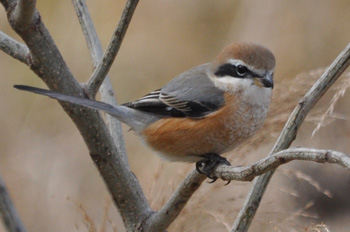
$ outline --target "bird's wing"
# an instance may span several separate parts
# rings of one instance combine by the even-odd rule
[[[210,64],[205,64],[196,67],[183,73],[176,77],[161,89],[152,92],[134,102],[124,104],[131,108],[165,117],[184,117],[199,118],[215,111],[222,107],[224,103],[224,92],[214,86],[213,82],[208,78],[207,73]]]

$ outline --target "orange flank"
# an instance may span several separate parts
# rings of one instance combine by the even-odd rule
[[[225,106],[213,113],[199,119],[183,118],[169,118],[161,119],[147,127],[142,133],[148,145],[157,151],[163,154],[167,158],[174,161],[195,161],[201,159],[198,155],[209,153],[221,154],[234,148],[245,138],[249,137],[256,131],[248,131],[244,129],[250,127],[254,127],[253,116],[248,116],[253,113],[246,107],[243,109],[237,109],[237,104],[239,100],[235,99],[235,96],[225,92]]]

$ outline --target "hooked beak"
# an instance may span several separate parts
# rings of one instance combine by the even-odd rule
[[[272,74],[268,73],[266,73],[264,77],[260,79],[259,79],[261,83],[264,86],[262,87],[269,88],[273,88],[274,84],[273,82],[273,78]]]

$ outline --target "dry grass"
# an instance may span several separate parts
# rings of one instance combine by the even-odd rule
[[[261,226],[266,228],[268,225],[273,227],[275,231],[286,231],[290,232],[295,231],[304,231],[305,225],[298,219],[304,219],[308,220],[313,219],[317,219],[317,216],[309,213],[306,211],[314,205],[313,201],[310,201],[300,208],[292,211],[287,211],[283,209],[277,209],[273,211],[264,211],[263,213],[264,217],[258,217],[254,220],[257,220]],[[270,231],[267,228],[266,231]]]
[[[317,225],[316,225],[305,228],[305,232],[331,232],[331,231],[328,227],[327,225],[323,224],[319,224]]]
[[[333,198],[333,196],[330,191],[330,190],[323,188],[320,183],[315,180],[314,178],[299,170],[294,170],[296,169],[291,170],[283,169],[284,168],[278,170],[278,171],[284,174],[288,177],[294,176],[297,180],[298,181],[304,181],[304,182],[309,184],[315,188],[318,192],[330,198]],[[297,196],[296,192],[295,195]]]
[[[350,73],[348,73],[344,75],[345,79],[342,81],[336,92],[333,96],[330,102],[330,106],[328,108],[320,118],[318,123],[317,124],[315,129],[313,130],[312,135],[313,136],[319,131],[322,126],[328,125],[327,120],[328,119],[332,118],[333,119],[340,119],[349,120],[349,117],[343,116],[344,115],[339,115],[334,113],[334,109],[336,105],[340,98],[344,96],[346,92],[350,87]]]
[[[110,231],[117,232],[117,229],[109,215],[109,211],[111,206],[112,206],[112,202],[110,198],[106,198],[104,209],[104,211],[102,219],[100,223],[98,223],[89,215],[88,211],[84,208],[83,204],[72,200],[71,198],[67,197],[66,199],[74,204],[78,210],[82,218],[82,222],[87,231],[92,232],[105,232]],[[81,230],[76,222],[75,226],[78,231]],[[100,224],[100,226],[97,225]]]

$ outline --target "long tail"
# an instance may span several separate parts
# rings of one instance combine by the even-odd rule
[[[98,110],[101,110],[115,117],[119,120],[130,126],[134,130],[138,132],[142,131],[148,124],[158,119],[156,116],[132,109],[125,106],[119,105],[113,106],[109,104],[89,99],[80,97],[72,96],[53,91],[38,88],[29,86],[21,85],[14,85],[14,88],[25,91],[32,92],[38,94],[47,96],[51,98],[66,102]]]

